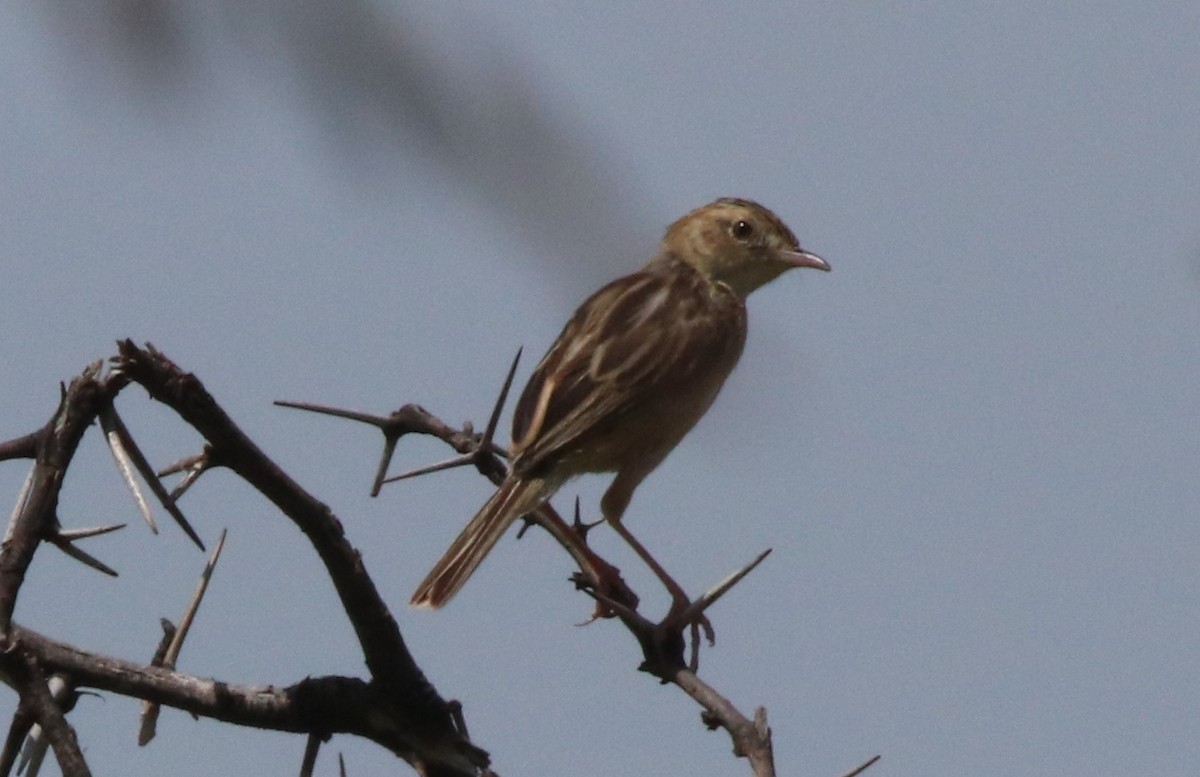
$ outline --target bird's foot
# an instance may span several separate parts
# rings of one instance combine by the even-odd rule
[[[672,604],[666,616],[658,625],[658,629],[670,633],[677,633],[681,636],[685,629],[689,630],[690,643],[689,668],[694,671],[698,668],[701,631],[710,648],[715,645],[715,629],[702,608],[680,591],[673,593]]]

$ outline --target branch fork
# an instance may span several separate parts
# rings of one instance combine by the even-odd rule
[[[22,699],[0,759],[0,777],[9,774],[23,736],[36,722],[55,752],[64,776],[79,777],[90,774],[73,730],[61,709],[49,702],[48,677],[61,673],[77,686],[105,690],[245,726],[314,734],[349,733],[375,741],[429,777],[478,777],[490,761],[486,752],[472,743],[455,727],[448,705],[419,669],[355,548],[332,512],[278,468],[229,418],[194,376],[182,371],[151,345],[142,348],[123,340],[107,374],[97,361],[62,390],[54,414],[39,431],[0,444],[0,461],[25,457],[35,460],[0,546],[0,679],[16,688]],[[118,526],[63,530],[55,513],[65,474],[86,431],[98,422],[120,473],[144,517],[151,512],[145,486],[198,547],[204,545],[178,508],[178,501],[203,472],[219,463],[264,496],[310,540],[336,589],[363,653],[369,678],[307,678],[288,688],[245,686],[190,676],[171,669],[190,616],[186,617],[154,667],[62,644],[13,622],[12,616],[29,565],[41,543],[50,543],[79,558],[78,540],[115,530]],[[204,452],[155,474],[112,404],[117,396],[130,383],[137,383],[205,438]],[[179,471],[184,480],[170,494],[159,478]],[[88,555],[90,566],[116,574]]]

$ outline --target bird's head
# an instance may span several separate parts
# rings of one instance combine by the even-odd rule
[[[690,212],[668,227],[663,240],[662,253],[688,263],[712,281],[726,284],[742,298],[792,267],[808,267],[828,271],[831,267],[818,256],[801,249],[792,231],[770,210],[752,201],[730,198],[723,198]]]

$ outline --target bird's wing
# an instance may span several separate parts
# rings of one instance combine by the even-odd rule
[[[602,431],[632,412],[706,378],[718,364],[717,388],[740,354],[745,336],[744,305],[729,291],[716,288],[689,267],[681,264],[669,272],[639,272],[607,284],[581,305],[531,376],[514,414],[513,440],[514,466],[527,471],[554,460],[559,453],[573,448],[584,436]]]

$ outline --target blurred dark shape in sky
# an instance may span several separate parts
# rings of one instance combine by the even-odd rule
[[[131,88],[144,100],[187,99],[193,88],[205,86],[212,65],[230,43],[250,56],[241,62],[263,66],[254,77],[280,79],[280,91],[300,86],[302,110],[310,111],[325,141],[336,147],[337,162],[366,183],[402,170],[386,160],[419,154],[443,169],[450,184],[472,193],[552,266],[581,270],[572,259],[597,256],[583,271],[597,281],[630,268],[629,257],[644,257],[648,248],[632,237],[658,226],[639,213],[640,199],[589,138],[596,136],[555,113],[517,57],[504,50],[502,41],[486,39],[486,25],[457,32],[474,35],[472,61],[441,54],[431,31],[405,17],[402,9],[383,8],[366,0],[327,0],[205,3],[158,0],[109,0],[88,4],[57,2],[55,20],[63,40],[88,52],[83,61],[110,60],[120,68],[101,68],[87,76],[105,81],[124,78],[127,84],[101,83],[101,87]]]
[[[77,53],[105,57],[124,70],[118,72],[133,82],[147,99],[178,92],[192,76],[195,64],[192,47],[195,42],[189,39],[179,5],[168,0],[111,0],[93,3],[79,3],[63,0],[45,7],[56,12],[57,29],[62,33],[62,41]]]

